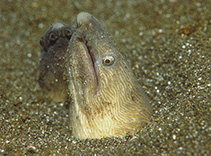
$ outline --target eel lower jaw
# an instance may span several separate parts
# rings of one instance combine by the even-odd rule
[[[100,79],[98,71],[98,67],[97,56],[98,52],[96,52],[92,49],[96,48],[93,46],[96,46],[96,41],[98,40],[100,32],[104,32],[104,31],[100,22],[93,16],[86,12],[82,12],[78,14],[76,22],[77,22],[77,27],[83,31],[87,32],[85,34],[83,43],[84,43],[87,49],[88,55],[90,56],[92,64],[93,73],[95,78],[96,84],[96,90],[94,95],[97,95],[97,93],[99,90],[100,83]],[[93,31],[94,30],[96,31]]]
[[[92,47],[88,45],[88,41],[82,38],[77,38],[76,41],[77,39],[76,47],[80,47],[74,52],[73,62],[75,62],[71,71],[74,76],[70,79],[74,80],[74,84],[78,91],[77,92],[81,91],[81,95],[77,95],[80,96],[84,96],[87,98],[97,95],[99,86],[99,81],[98,67],[96,61],[96,56],[93,52]]]

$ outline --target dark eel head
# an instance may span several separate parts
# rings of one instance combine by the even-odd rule
[[[69,93],[72,98],[72,102],[70,105],[70,114],[72,133],[75,137],[82,139],[89,138],[98,138],[112,136],[123,136],[129,133],[133,133],[140,129],[144,123],[148,121],[152,113],[152,108],[140,85],[137,81],[126,59],[108,36],[106,31],[99,20],[87,13],[82,12],[77,17],[76,28],[70,40],[66,55],[66,59],[65,63],[66,67],[65,73],[65,77],[68,81],[68,89]]]
[[[44,34],[41,38],[40,43],[42,49],[41,54],[41,63],[40,68],[39,83],[44,92],[48,95],[55,101],[62,101],[66,98],[67,92],[67,82],[63,77],[64,70],[65,66],[64,65],[65,61],[64,57],[65,57],[68,45],[68,43],[73,33],[73,29],[68,26],[68,25],[61,23],[56,23],[49,27],[49,28]]]

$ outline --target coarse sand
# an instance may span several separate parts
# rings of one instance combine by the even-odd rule
[[[211,155],[211,39],[211,0],[206,0],[147,0],[123,0],[101,0],[71,1],[63,0],[59,1],[17,0],[0,0],[0,7],[0,130],[0,155],[125,155],[206,155]],[[136,76],[150,100],[153,107],[154,112],[150,122],[134,135],[128,135],[123,138],[111,138],[78,140],[71,136],[67,103],[55,103],[46,98],[39,87],[38,80],[41,49],[39,43],[40,37],[52,23],[61,22],[71,25],[77,14],[83,11],[89,12],[102,22],[120,49],[127,57]]]

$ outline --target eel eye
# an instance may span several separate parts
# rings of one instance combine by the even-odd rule
[[[49,36],[49,40],[51,41],[55,41],[57,38],[57,37],[53,31]]]
[[[102,64],[105,66],[112,66],[115,62],[115,58],[111,55],[107,55],[105,56],[104,56],[102,60]]]

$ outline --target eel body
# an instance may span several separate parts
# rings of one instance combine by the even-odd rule
[[[76,29],[73,33],[69,42],[65,58],[65,67],[64,76],[67,81],[68,86],[67,89],[72,99],[70,106],[70,117],[73,137],[74,136],[81,139],[92,138],[98,138],[114,136],[124,136],[128,133],[134,133],[141,129],[144,123],[148,121],[152,113],[152,108],[140,85],[134,75],[126,59],[108,36],[106,31],[99,20],[98,20],[93,16],[88,13],[82,12],[77,16],[76,25]]]

